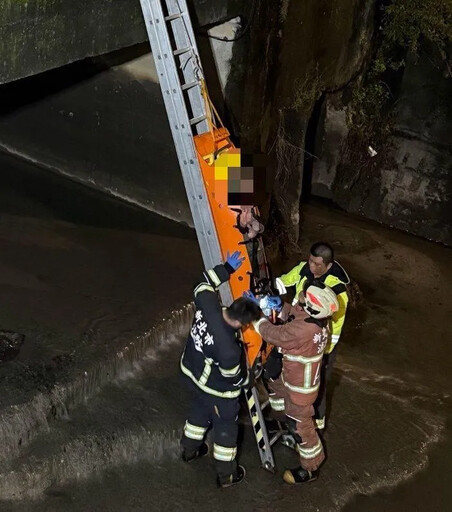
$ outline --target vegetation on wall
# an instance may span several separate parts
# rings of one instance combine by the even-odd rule
[[[318,63],[314,68],[308,71],[304,78],[298,78],[295,83],[293,99],[289,107],[306,115],[310,115],[314,104],[320,97],[325,87],[323,76],[320,73]]]
[[[381,145],[391,130],[391,112],[395,99],[392,88],[402,74],[407,54],[416,59],[423,47],[429,47],[432,54],[437,56],[437,60],[445,63],[450,77],[451,73],[447,58],[447,47],[452,40],[452,0],[392,0],[381,5],[381,17],[376,51],[367,72],[354,87],[348,111],[348,123],[352,134]]]

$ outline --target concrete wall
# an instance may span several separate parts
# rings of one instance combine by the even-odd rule
[[[198,42],[213,101],[246,150],[267,150],[273,157],[278,179],[271,218],[286,226],[289,244],[297,239],[299,230],[299,205],[306,153],[305,138],[320,98],[324,98],[318,121],[312,173],[312,193],[334,200],[343,208],[432,239],[452,243],[451,222],[451,82],[427,60],[407,65],[401,88],[390,147],[358,168],[342,154],[348,137],[346,97],[340,92],[365,68],[374,31],[375,0],[285,2],[249,2],[245,0],[194,0],[193,20],[199,34]],[[31,161],[175,219],[192,223],[156,77],[145,45],[131,47],[129,54],[119,53],[0,87],[0,147]],[[0,16],[0,65],[3,71],[0,80],[4,82],[146,39],[138,0],[82,0],[76,4],[62,0],[5,1]],[[246,35],[233,44],[205,36],[234,39],[246,28]]]
[[[22,80],[0,86],[0,149],[41,166],[170,218],[192,225],[192,220],[176,156],[152,56],[146,43],[120,52],[78,63]],[[220,99],[224,111],[223,96],[233,65],[234,43],[213,40],[212,64],[205,64],[208,70],[219,76],[219,86],[215,93]],[[215,37],[232,39],[241,27],[241,17],[236,17],[209,30]],[[224,17],[227,13],[226,6],[217,6],[219,10],[213,14]],[[204,52],[210,49],[211,40],[204,37],[203,42],[209,46]]]
[[[15,80],[55,68],[89,57],[101,55],[145,41],[147,37],[139,0],[2,0],[0,11],[0,84]],[[189,7],[193,7],[193,16],[196,24],[203,25],[220,22],[226,18],[248,13],[247,3],[242,0],[188,0]]]
[[[106,53],[147,40],[139,0],[2,0],[0,12],[0,84],[52,69],[87,57]]]
[[[343,153],[347,143],[348,128],[346,122],[347,107],[342,100],[341,94],[327,95],[324,107],[324,115],[320,120],[316,148],[317,159],[314,164],[312,192],[320,196],[330,198],[345,209],[427,238],[452,245],[452,146],[450,134],[452,130],[452,79],[432,64],[433,60],[426,55],[417,62],[410,61],[405,70],[396,104],[392,133],[389,143],[385,148],[374,147],[378,154],[373,158],[366,154],[366,148],[362,148],[363,155],[351,155]],[[360,165],[352,165],[356,156],[360,157]]]
[[[81,73],[84,79],[60,90],[15,109],[0,117],[0,146],[3,150],[98,189],[105,191],[168,217],[191,223],[191,218],[176,157],[152,57],[148,53],[129,62],[102,71],[96,70],[92,77],[86,77],[86,66],[72,66],[65,72],[70,74],[69,80],[77,78],[77,72]],[[47,85],[50,76],[30,78],[27,88],[41,89]],[[63,82],[66,74],[59,70],[52,75],[56,84]],[[11,83],[9,89],[10,95],[17,95],[18,87]]]
[[[332,188],[336,175],[336,171],[341,159],[341,154],[340,150],[348,134],[348,130],[346,115],[346,110],[340,100],[342,94],[327,94],[322,105],[315,140],[313,167],[311,186],[311,193],[316,196],[332,199],[333,195]]]

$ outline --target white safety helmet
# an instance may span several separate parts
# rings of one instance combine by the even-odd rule
[[[330,317],[333,314],[339,309],[339,304],[336,295],[330,287],[319,281],[315,281],[314,283],[310,284],[304,292],[304,300],[301,304],[306,313],[307,313],[314,318],[318,319],[322,319]]]

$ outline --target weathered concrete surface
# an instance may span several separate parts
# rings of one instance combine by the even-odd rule
[[[434,67],[426,54],[418,63],[410,62],[405,71],[400,92],[400,101],[397,106],[394,130],[392,155],[395,165],[387,165],[381,168],[381,209],[377,219],[424,237],[452,245],[452,102],[452,77],[443,70]],[[372,205],[363,208],[364,215]]]
[[[59,173],[170,218],[192,225],[191,215],[183,185],[153,60],[146,43],[114,54],[88,60],[2,86],[0,105],[0,148],[54,172]],[[231,120],[240,112],[243,99],[241,92],[243,58],[243,49],[246,45],[246,35],[236,43],[228,41],[242,35],[242,25],[252,13],[239,2],[216,1],[208,5],[200,2],[193,18],[203,25],[218,20],[226,20],[218,26],[205,30],[198,40],[212,95],[219,110]],[[227,38],[227,41],[207,38],[207,34],[216,38]],[[241,50],[242,58],[236,57]]]
[[[0,84],[56,68],[84,58],[109,53],[147,40],[146,32],[139,0],[80,0],[76,2],[69,0],[3,0],[0,12]],[[235,16],[248,12],[246,3],[242,0],[195,0],[188,4],[194,7],[193,14],[200,26],[227,19],[230,11],[235,12]]]
[[[191,300],[191,287],[201,266],[201,258],[193,230],[111,199],[49,173],[39,172],[24,163],[19,164],[9,157],[1,156],[0,257],[0,324],[4,330],[10,330],[25,335],[25,342],[16,358],[0,366],[0,379],[2,390],[0,398],[0,435],[2,446],[0,460],[15,455],[56,417],[67,415],[67,410],[95,392],[97,388],[133,368],[138,354],[158,345],[163,337],[154,332],[144,334],[163,321],[162,333],[177,330],[169,316],[171,310],[179,308]]]
[[[4,150],[51,170],[170,218],[192,225],[191,215],[185,191],[151,54],[147,53],[124,64],[103,71],[110,63],[100,59],[90,65],[80,64],[23,81],[3,86],[3,114],[0,118],[0,145]],[[50,86],[52,94],[45,94]]]
[[[337,168],[341,161],[341,149],[348,134],[347,117],[347,113],[341,101],[342,93],[327,94],[322,104],[316,132],[314,149],[315,157],[312,163],[311,192],[314,196],[332,199],[333,195],[332,189],[336,175]]]
[[[110,52],[145,41],[147,38],[139,0],[80,0],[76,2],[69,0],[3,0],[0,12],[0,83],[4,83],[55,68],[88,57]]]
[[[449,451],[439,452],[451,413],[449,376],[452,371],[448,330],[451,308],[449,293],[451,282],[449,250],[338,212],[316,206],[306,209],[302,252],[318,237],[329,239],[337,247],[339,259],[364,290],[365,301],[357,311],[351,311],[340,343],[331,414],[325,436],[329,457],[317,482],[300,490],[285,487],[279,476],[261,471],[250,427],[245,426],[240,459],[249,469],[246,483],[226,494],[215,489],[213,465],[209,459],[187,467],[177,460],[177,444],[188,400],[186,381],[179,381],[178,360],[182,340],[172,337],[141,360],[138,353],[133,367],[115,383],[104,382],[97,395],[93,389],[87,400],[73,405],[60,420],[49,422],[47,432],[18,447],[19,456],[1,465],[2,512],[24,511],[149,510],[229,510],[239,503],[245,510],[284,511],[338,511],[355,496],[395,487],[415,476],[422,484],[432,452],[439,457],[438,481],[446,483],[450,468]],[[30,173],[4,159],[2,171],[11,170],[2,190],[0,242],[2,323],[27,334],[29,342],[4,375],[19,377],[23,388],[37,383],[33,373],[37,363],[49,362],[53,354],[70,354],[79,361],[92,357],[98,366],[113,349],[125,348],[141,329],[147,330],[161,310],[188,299],[193,278],[200,265],[199,253],[189,258],[197,243],[168,222],[156,223],[154,219],[76,186],[44,175],[32,182],[36,170]],[[418,500],[424,512],[442,510],[437,504],[449,503],[450,486],[444,484],[436,497]],[[297,464],[295,455],[279,446],[275,451],[279,469]],[[50,392],[60,368],[53,366],[42,377]],[[434,306],[426,312],[425,295],[419,292],[419,274]],[[275,261],[275,271],[288,268],[293,262]],[[398,510],[406,510],[402,501]]]
[[[381,148],[368,141],[379,154],[374,159],[366,155],[367,147],[343,149],[347,146],[348,127],[345,121],[348,107],[339,94],[327,96],[325,104],[326,114],[319,122],[319,132],[315,151],[319,159],[314,162],[313,175],[313,193],[330,198],[345,209],[427,238],[452,245],[452,147],[450,133],[452,129],[452,111],[450,99],[452,95],[452,79],[434,66],[425,54],[418,62],[409,61],[404,73],[393,115],[394,119],[390,140],[386,147]]]

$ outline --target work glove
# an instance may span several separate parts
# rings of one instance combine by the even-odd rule
[[[242,257],[240,251],[235,251],[231,256],[228,250],[227,255],[226,263],[231,267],[234,272],[240,267],[245,259],[245,257]]]
[[[252,301],[260,307],[260,300],[249,290],[244,292],[243,293],[243,297],[244,297]]]
[[[269,316],[273,310],[278,312],[282,311],[283,303],[279,296],[266,296],[259,300],[259,305],[261,309],[265,316]]]

